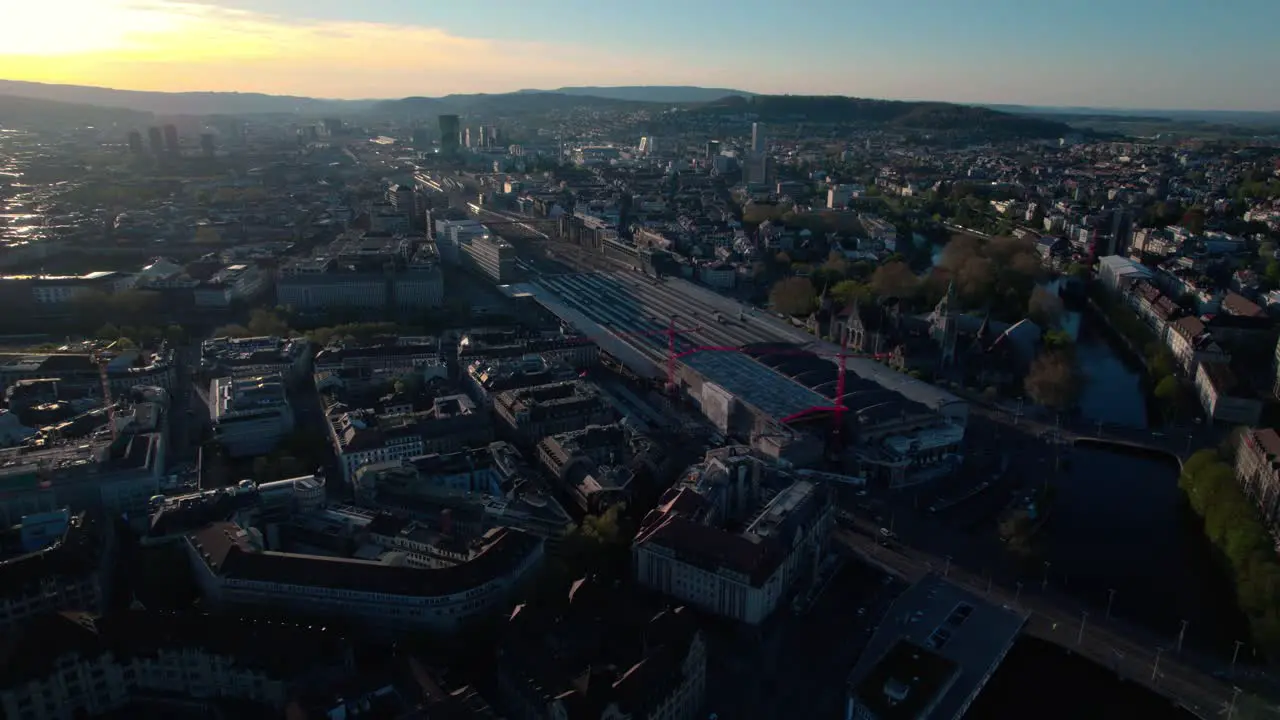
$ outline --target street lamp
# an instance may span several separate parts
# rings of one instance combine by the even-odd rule
[[[1109,589],[1108,592],[1109,597],[1107,607],[1106,616],[1106,620],[1110,621],[1111,617],[1112,608],[1116,591],[1113,589]]]
[[[1020,581],[1016,583],[1016,591],[1014,600],[1014,604],[1017,605],[1019,602],[1020,595],[1023,585],[1024,584]]]
[[[1189,621],[1185,620],[1181,620],[1181,628],[1177,638],[1176,653],[1180,654],[1185,634]]]
[[[1081,644],[1083,639],[1083,632],[1084,632],[1088,615],[1088,612],[1082,610],[1081,617],[1081,622],[1077,640],[1077,645]]]
[[[1234,675],[1234,671],[1238,657],[1239,652],[1243,644],[1242,641],[1237,640],[1233,642],[1235,646],[1234,648],[1233,655],[1230,668],[1230,672]]]
[[[948,555],[945,556],[944,577],[949,577],[949,570],[952,559],[952,556]]]
[[[1047,587],[1049,576],[1049,572],[1051,565],[1050,561],[1044,561],[1044,573],[1042,583],[1042,592],[1047,591]]]
[[[1153,667],[1153,671],[1150,679],[1154,682],[1157,678],[1159,665],[1161,656],[1164,651],[1164,647],[1158,647],[1156,650],[1156,655]]]

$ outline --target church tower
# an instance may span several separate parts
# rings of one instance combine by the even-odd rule
[[[957,338],[957,316],[959,309],[953,281],[948,286],[947,292],[935,307],[932,315],[930,335],[939,348],[941,356],[940,365],[944,367],[953,364],[955,360],[955,349]]]

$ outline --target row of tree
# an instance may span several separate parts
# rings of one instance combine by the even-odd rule
[[[1201,520],[1204,533],[1219,553],[1234,584],[1237,603],[1249,621],[1255,645],[1273,657],[1280,649],[1280,566],[1272,538],[1253,503],[1241,490],[1232,467],[1218,450],[1208,449],[1197,452],[1184,464],[1179,483],[1192,509]]]

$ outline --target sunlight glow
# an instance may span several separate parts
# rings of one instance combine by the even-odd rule
[[[322,97],[387,97],[420,83],[424,94],[473,91],[477,85],[523,87],[558,86],[587,69],[624,83],[663,69],[661,61],[624,52],[605,58],[565,43],[501,42],[459,37],[431,27],[343,21],[308,21],[170,0],[61,0],[6,8],[6,25],[25,29],[0,41],[0,75],[12,80],[93,85],[142,90],[205,90],[305,94]]]

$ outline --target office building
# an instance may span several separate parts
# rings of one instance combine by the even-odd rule
[[[495,414],[504,427],[518,442],[533,445],[548,435],[582,429],[593,424],[601,425],[611,423],[615,418],[614,409],[600,394],[593,384],[580,380],[574,380],[507,391],[498,394],[493,401]]]
[[[147,530],[141,539],[143,546],[174,543],[213,522],[229,521],[248,526],[266,525],[270,534],[272,523],[287,522],[296,517],[320,512],[327,502],[325,477],[312,474],[259,484],[247,479],[231,486],[153,499]]]
[[[400,376],[429,367],[439,367],[441,358],[440,339],[424,336],[383,337],[363,344],[353,342],[347,343],[340,341],[332,342],[316,354],[313,363],[316,373],[338,372],[344,370],[358,370],[391,381]]]
[[[703,610],[750,625],[757,625],[769,618],[799,579],[814,577],[834,521],[834,504],[830,489],[806,480],[795,480],[746,447],[730,447],[710,451],[704,461],[691,467],[684,480],[664,493],[657,507],[646,516],[632,545],[633,571],[636,582]]]
[[[201,342],[201,372],[211,377],[268,375],[279,373],[290,383],[307,376],[311,367],[310,345],[304,338],[286,338],[275,336],[257,336],[246,338],[212,338]]]
[[[159,127],[152,126],[148,130],[148,143],[151,154],[156,157],[161,157],[164,153],[164,139],[162,131]]]
[[[180,145],[178,132],[176,126],[171,124],[166,124],[163,129],[165,148],[166,152],[172,155],[178,155],[180,152]]]
[[[510,526],[546,539],[548,553],[553,555],[559,542],[574,526],[574,521],[515,448],[508,443],[499,441],[486,446],[449,453],[438,453],[367,465],[357,471],[353,485],[355,497],[363,506],[384,508],[443,527],[448,524],[454,534],[478,536],[493,528]]]
[[[134,276],[116,271],[96,271],[78,275],[10,275],[0,276],[4,292],[11,293],[16,297],[29,294],[31,301],[40,306],[62,306],[90,293],[112,294],[131,288],[134,284]]]
[[[693,720],[706,717],[702,712],[706,694],[707,651],[703,636],[688,608],[671,607],[605,581],[589,578],[575,581],[563,597],[519,605],[501,628],[501,648],[498,664],[498,696],[495,700],[506,717],[539,720],[567,718],[643,718],[655,720]]]
[[[211,384],[209,396],[210,414],[214,437],[231,457],[244,457],[269,454],[294,429],[294,416],[287,397],[285,383],[281,374],[272,375],[225,377],[215,379]]]
[[[438,116],[438,123],[441,137],[440,142],[440,153],[448,155],[453,155],[457,153],[459,148],[460,134],[461,127],[459,117],[452,114],[446,114]]]
[[[752,127],[750,152],[753,154],[763,154],[766,150],[766,129],[764,123],[753,122]]]
[[[430,569],[411,566],[400,551],[357,551],[361,557],[340,557],[265,550],[260,533],[248,531],[232,523],[215,523],[186,537],[186,550],[205,601],[218,608],[256,607],[315,617],[345,617],[371,629],[394,633],[410,629],[446,632],[458,630],[471,619],[503,606],[511,592],[542,565],[543,539],[513,529],[494,529],[457,552],[457,561]],[[338,526],[324,532],[344,532]],[[320,542],[320,534],[308,537]]]
[[[133,130],[128,133],[128,145],[130,153],[136,155],[140,155],[144,153],[144,149],[142,136],[140,132],[136,130]]]
[[[401,460],[430,453],[447,452],[487,444],[493,440],[493,425],[488,411],[477,407],[469,397],[460,393],[435,397],[428,410],[380,414],[370,408],[334,412],[330,417],[330,434],[345,481],[349,483],[359,468],[372,463]],[[338,395],[323,399],[331,409],[339,404]]]
[[[200,136],[200,145],[202,154],[207,158],[211,158],[215,155],[216,145],[215,135],[212,133],[202,133]]]
[[[624,420],[606,425],[590,425],[583,429],[547,436],[537,444],[538,459],[559,483],[562,491],[586,513],[601,513],[612,506],[630,501],[637,485],[649,485],[662,474],[663,455],[654,443]]]
[[[721,143],[716,140],[710,140],[706,142],[705,151],[705,155],[707,160],[709,161],[721,154]]]
[[[491,408],[494,395],[505,391],[562,381],[573,380],[578,374],[566,364],[549,360],[541,355],[530,354],[511,358],[501,358],[476,360],[466,365],[464,379],[468,392],[479,405]]]
[[[510,282],[515,279],[516,263],[516,252],[512,245],[498,236],[486,232],[482,234],[474,234],[459,238],[458,249],[464,264],[479,274],[500,284]]]
[[[80,512],[73,515],[66,507],[51,511],[23,515],[18,523],[0,531],[0,635],[12,632],[38,615],[59,611],[104,611],[109,597],[109,587],[115,554],[115,533],[111,523],[98,515]]]
[[[136,717],[200,717],[195,708],[229,700],[239,701],[235,715],[250,712],[279,717],[288,701],[301,691],[346,680],[354,671],[353,643],[320,625],[305,626],[196,613],[174,613],[133,609],[102,616],[88,613],[57,613],[39,617],[0,650],[0,710],[8,720],[34,720],[105,716]]]
[[[458,342],[458,360],[464,367],[477,360],[513,359],[533,354],[539,355],[550,362],[563,362],[578,371],[592,367],[599,362],[599,346],[587,337],[565,332],[544,333],[531,335],[514,331],[479,331],[474,330],[466,333]]]
[[[941,720],[959,720],[995,672],[1025,624],[1025,617],[1007,606],[995,605],[933,573],[922,579],[895,600],[886,617],[871,638],[848,679],[844,720],[885,720],[890,718]]]

